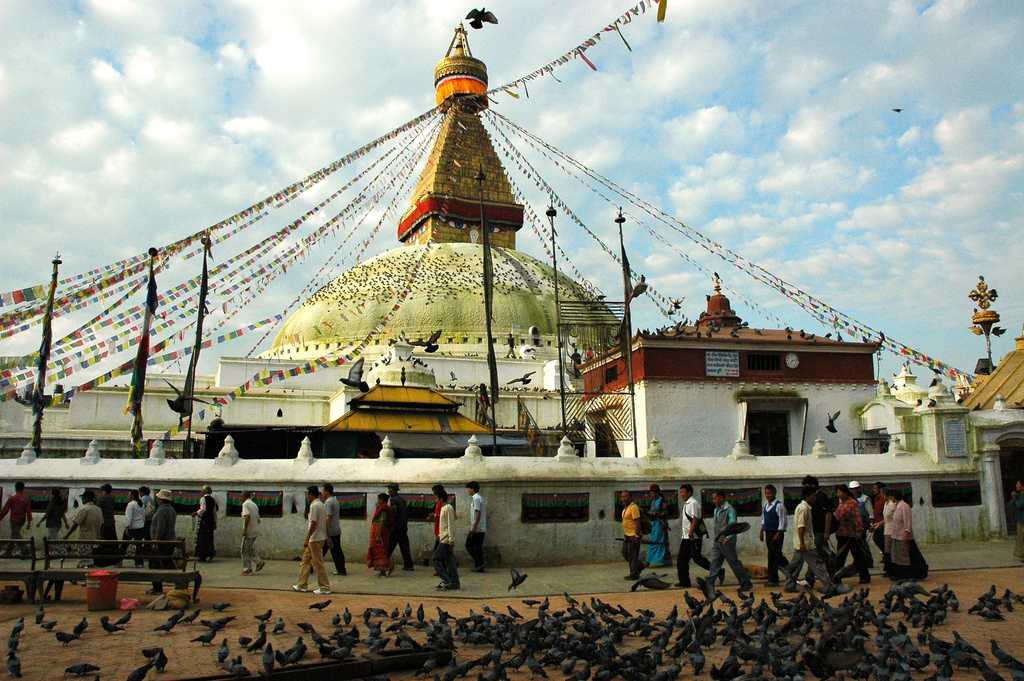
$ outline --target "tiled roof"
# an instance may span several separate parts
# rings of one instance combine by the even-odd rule
[[[1024,336],[1016,338],[1016,347],[1001,360],[992,374],[985,378],[980,379],[980,383],[964,402],[964,406],[970,409],[993,409],[997,395],[1004,397],[1007,407],[1024,407]]]

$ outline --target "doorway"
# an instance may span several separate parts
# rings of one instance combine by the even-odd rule
[[[1000,443],[1000,466],[1001,470],[1004,511],[1006,515],[1006,521],[1008,533],[1012,538],[1016,530],[1016,520],[1013,506],[1008,502],[1017,480],[1024,480],[1024,439],[1014,439]]]
[[[750,453],[755,456],[785,456],[790,455],[789,412],[781,411],[749,411],[747,419],[748,438]]]

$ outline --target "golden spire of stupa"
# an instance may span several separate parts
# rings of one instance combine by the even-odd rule
[[[438,104],[447,110],[436,141],[411,198],[411,206],[402,217],[398,229],[398,239],[406,243],[445,242],[480,243],[480,186],[476,178],[481,170],[485,178],[482,184],[484,211],[494,247],[516,248],[515,234],[523,225],[523,206],[516,203],[508,178],[479,115],[487,106],[487,66],[471,54],[465,29],[459,24],[446,54],[435,67],[435,87]]]

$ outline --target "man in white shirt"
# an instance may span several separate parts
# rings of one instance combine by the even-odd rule
[[[810,499],[817,493],[818,488],[806,484],[802,489],[802,502],[795,508],[793,538],[795,551],[794,556],[786,572],[787,576],[786,591],[795,591],[798,576],[805,562],[811,572],[821,583],[822,590],[827,593],[833,589],[833,585],[824,562],[816,549]]]
[[[710,570],[710,562],[702,555],[701,548],[702,541],[701,522],[702,511],[700,503],[693,497],[693,487],[688,483],[683,483],[680,487],[679,493],[682,504],[680,509],[681,517],[681,541],[677,563],[677,574],[678,580],[676,586],[684,588],[691,587],[689,564],[691,560],[705,570]]]
[[[479,492],[479,483],[472,481],[466,484],[466,493],[471,496],[470,512],[470,528],[466,541],[466,549],[474,561],[473,572],[484,573],[485,561],[483,547],[485,535],[487,530],[487,517],[486,502]]]
[[[242,534],[240,553],[243,566],[242,575],[249,575],[262,570],[265,564],[259,557],[256,548],[256,543],[260,521],[260,515],[258,506],[253,499],[253,491],[247,491],[243,493],[244,500],[241,506]]]
[[[455,532],[455,512],[445,488],[438,484],[431,487],[436,498],[442,504],[438,519],[438,541],[432,557],[432,563],[441,580],[436,589],[445,591],[460,589],[460,583],[454,554]]]
[[[307,488],[306,497],[308,505],[308,524],[304,542],[304,548],[301,560],[298,582],[292,586],[293,590],[299,592],[309,592],[308,581],[311,572],[316,572],[318,586],[312,593],[319,595],[331,594],[329,579],[323,561],[323,543],[328,540],[327,529],[327,517],[320,490],[314,485]]]

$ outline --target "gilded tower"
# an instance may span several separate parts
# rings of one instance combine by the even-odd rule
[[[516,232],[523,226],[523,206],[515,202],[508,179],[478,114],[487,107],[487,66],[472,55],[465,30],[459,25],[447,52],[436,66],[434,76],[436,102],[446,113],[433,149],[411,197],[411,204],[399,222],[398,239],[405,243],[476,243],[480,242],[481,185],[476,178],[483,171],[482,200],[486,222],[491,230],[491,243],[497,247],[516,248]]]

